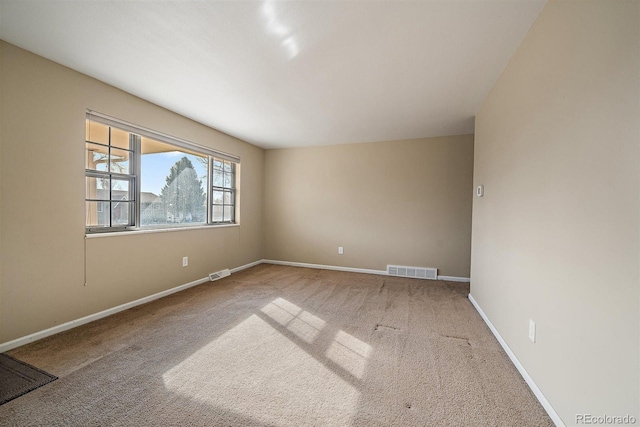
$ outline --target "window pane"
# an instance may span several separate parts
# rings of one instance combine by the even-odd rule
[[[112,226],[123,226],[130,225],[130,211],[132,202],[116,201],[111,201],[112,211]]]
[[[213,164],[214,169],[223,170],[223,161],[219,159],[214,159]]]
[[[212,209],[212,222],[222,222],[223,220],[223,206],[213,206]]]
[[[232,188],[232,176],[230,173],[226,173],[226,171],[224,175],[224,179],[223,186],[226,188]]]
[[[215,169],[213,171],[213,186],[220,187],[224,186],[223,185],[223,173],[221,170]]]
[[[225,191],[224,194],[224,204],[226,205],[230,205],[233,203],[232,198],[232,193],[229,191]]]
[[[126,131],[111,127],[111,146],[127,149],[131,148],[130,147],[129,138],[130,133]]]
[[[111,178],[111,182],[112,184],[111,199],[115,201],[125,200],[129,200],[131,199],[129,190],[130,184],[128,180],[116,179]]]
[[[109,200],[109,178],[86,177],[86,199]]]
[[[189,195],[179,189],[176,193],[175,197],[172,196],[172,202],[169,206],[168,209],[172,216],[171,217],[174,223],[185,223],[202,222],[206,221],[206,215],[205,204],[197,201]]]
[[[108,163],[108,148],[97,144],[87,143],[86,146],[86,151],[85,168],[88,169],[102,171],[107,171]]]
[[[229,172],[231,172],[231,163],[228,161],[224,161],[224,171],[228,173]]]
[[[86,133],[86,140],[95,142],[107,145],[109,144],[109,127],[103,124],[94,122],[87,120]]]
[[[141,174],[141,225],[164,225],[188,223],[207,223],[207,214],[206,196],[208,169],[208,157],[162,142],[142,137]]]
[[[233,221],[233,207],[231,206],[224,206],[224,221]]]
[[[109,227],[109,202],[96,202],[90,201],[86,203],[86,226],[91,227]]]
[[[111,172],[125,174],[130,174],[130,153],[131,152],[119,149],[113,148],[111,150]]]
[[[215,204],[222,204],[223,202],[223,191],[219,191],[215,190],[212,193],[212,203]]]
[[[150,192],[143,192],[141,195],[141,203],[140,207],[141,211],[141,225],[144,226],[157,225],[166,224],[167,220],[166,210],[163,205],[160,197]]]

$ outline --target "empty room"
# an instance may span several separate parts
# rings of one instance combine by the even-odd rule
[[[65,1],[0,0],[0,426],[527,426],[640,425],[640,2],[635,0],[215,1]]]

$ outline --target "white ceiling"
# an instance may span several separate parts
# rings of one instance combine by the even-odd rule
[[[105,82],[185,116],[265,148],[365,142],[473,133],[475,113],[544,5],[545,0],[335,1],[54,1],[1,1],[0,6],[0,37],[6,41]]]

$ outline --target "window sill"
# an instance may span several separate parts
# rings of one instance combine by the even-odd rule
[[[113,232],[85,233],[85,237],[89,239],[96,238],[123,236],[157,233],[161,233],[182,231],[201,230],[205,229],[209,230],[221,228],[238,227],[241,225],[236,223],[237,224],[230,224],[208,225],[184,227],[173,227],[163,228],[145,229],[125,231]]]

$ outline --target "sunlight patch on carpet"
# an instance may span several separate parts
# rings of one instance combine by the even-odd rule
[[[165,388],[182,396],[208,404],[223,407],[264,423],[277,423],[290,416],[298,417],[302,416],[312,424],[328,419],[349,421],[355,413],[360,393],[356,388],[321,362],[324,358],[323,349],[318,349],[314,358],[314,351],[304,350],[271,326],[257,315],[252,315],[235,327],[203,347],[179,364],[164,373],[163,377]],[[308,326],[299,325],[302,331],[312,332],[306,328],[324,327],[324,321],[309,314],[301,317],[302,312],[286,304],[282,300],[265,307],[264,314],[278,316],[283,321],[290,316],[289,322],[296,319]]]
[[[371,346],[364,342],[341,330],[336,333],[332,343],[326,352],[326,356],[347,371],[361,380],[364,374],[367,362],[371,352]]]
[[[320,332],[326,325],[325,321],[303,310],[296,305],[282,298],[277,298],[261,309],[262,312],[278,323],[286,328],[302,340],[310,344],[314,342]]]

